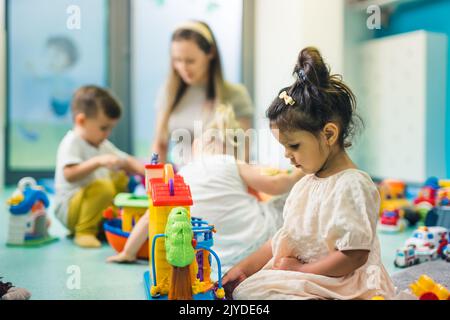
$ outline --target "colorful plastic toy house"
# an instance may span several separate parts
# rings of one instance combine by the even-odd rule
[[[121,208],[122,226],[122,231],[127,232],[131,232],[133,227],[146,211],[148,207],[148,196],[136,196],[132,194],[128,193],[120,193],[115,197],[114,202],[114,206]]]
[[[164,298],[167,294],[169,299],[189,299],[192,295],[193,299],[205,299],[224,298],[224,291],[221,284],[221,272],[220,261],[217,255],[212,249],[214,227],[199,219],[190,217],[190,207],[193,203],[189,186],[185,184],[182,177],[174,174],[172,166],[167,164],[163,167],[162,174],[155,171],[161,168],[149,167],[152,172],[145,175],[151,178],[145,182],[149,195],[149,239],[151,239],[150,260],[151,278],[148,270],[144,275],[144,280],[146,287],[146,292],[149,299]],[[182,212],[191,225],[191,231],[184,231],[189,234],[190,244],[195,253],[195,259],[186,261],[181,265],[174,265],[170,254],[168,255],[167,241],[171,241],[167,229],[171,223],[169,216]],[[170,290],[174,285],[174,267],[188,268],[189,279],[185,279],[184,283],[190,283],[190,290],[187,298],[185,292],[181,296],[172,293],[181,290]],[[219,278],[218,288],[214,288],[214,284],[210,279],[211,267],[211,255],[215,258],[218,265]],[[179,245],[186,249],[186,241]],[[161,176],[152,178],[155,174]]]
[[[47,217],[46,209],[49,205],[49,200],[43,188],[39,187],[34,179],[30,177],[20,179],[18,187],[11,198],[8,201],[10,214],[7,245],[14,246],[38,246],[47,244],[59,240],[49,235],[48,230],[50,225],[50,221]]]

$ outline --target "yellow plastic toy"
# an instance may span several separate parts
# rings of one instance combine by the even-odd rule
[[[420,276],[418,280],[409,286],[411,291],[415,295],[421,300],[450,300],[450,291],[444,286],[435,282],[432,278],[424,274]]]
[[[403,181],[391,179],[385,179],[380,183],[379,188],[380,195],[381,199],[380,210],[380,215],[385,210],[390,210],[399,209],[401,218],[403,218],[405,214],[405,209],[412,209],[412,205],[406,198],[405,193],[406,189],[406,185]]]
[[[128,193],[119,193],[114,200],[114,205],[119,208],[122,208],[121,215],[122,213],[122,231],[127,232],[131,232],[134,226],[146,211],[148,207],[148,196],[136,196],[132,194]]]
[[[450,187],[450,180],[445,180],[441,179],[440,181],[439,179],[439,186],[442,188],[446,188]]]

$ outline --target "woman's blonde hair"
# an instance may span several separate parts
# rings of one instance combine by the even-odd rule
[[[216,40],[210,28],[206,23],[199,21],[188,21],[176,28],[172,35],[171,42],[183,40],[187,40],[195,42],[200,49],[206,54],[214,55],[210,61],[208,79],[206,89],[206,96],[207,100],[211,101],[213,105],[224,101],[224,94],[225,88],[220,55]],[[172,113],[175,109],[189,86],[183,81],[171,63],[171,67],[166,86],[166,100],[167,106],[162,117],[162,125],[160,129],[167,132],[169,119]]]

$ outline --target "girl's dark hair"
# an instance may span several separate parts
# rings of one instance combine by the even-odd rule
[[[342,81],[342,77],[336,74],[331,75],[328,67],[324,62],[320,52],[315,47],[307,47],[300,52],[293,74],[297,79],[290,87],[284,88],[279,93],[285,92],[296,102],[292,105],[285,103],[285,100],[277,96],[265,113],[269,119],[271,126],[275,126],[282,130],[304,130],[316,134],[329,122],[334,122],[338,124],[341,131],[338,140],[339,145],[345,148],[351,146],[351,138],[357,130],[359,125],[363,126],[362,119],[355,113],[356,105],[356,98],[348,86]]]

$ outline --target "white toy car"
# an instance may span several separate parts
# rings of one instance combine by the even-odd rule
[[[436,247],[432,248],[425,246],[426,247],[422,247],[416,248],[415,252],[416,254],[416,258],[419,259],[419,263],[435,260],[439,257],[438,255],[438,251]]]
[[[442,238],[442,235],[448,233],[447,229],[443,227],[420,227],[416,230],[415,230],[411,238],[406,241],[405,246],[413,245],[417,248],[423,247],[438,248],[439,246],[439,242]]]
[[[403,247],[396,250],[396,256],[394,261],[394,265],[399,268],[407,267],[411,266],[420,262],[419,258],[417,258],[414,246],[410,246],[408,247]]]

